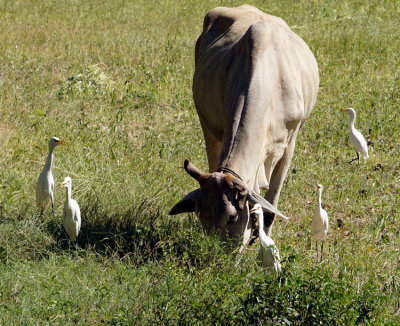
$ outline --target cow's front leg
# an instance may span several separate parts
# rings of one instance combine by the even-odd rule
[[[200,120],[202,128],[205,141],[207,156],[208,161],[209,165],[209,172],[212,173],[217,171],[219,162],[219,158],[222,146],[222,142],[215,137],[207,128],[205,122],[204,124],[201,118],[200,119]]]
[[[288,145],[284,152],[282,157],[275,166],[271,176],[269,187],[265,195],[265,199],[275,206],[277,208],[278,203],[281,190],[288,170],[293,156],[295,146],[295,142],[298,132],[300,128],[300,122],[296,128],[289,140]],[[273,221],[274,223],[275,214],[271,213],[264,214],[265,231],[268,236],[271,236]]]

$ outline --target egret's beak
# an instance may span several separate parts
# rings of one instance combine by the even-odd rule
[[[341,109],[341,112],[345,112],[343,113],[347,112],[348,109]]]
[[[63,140],[58,140],[57,143],[59,145],[66,145],[65,141]]]
[[[254,212],[258,209],[254,207],[250,210],[250,214],[254,213]]]
[[[61,185],[61,188],[66,186],[67,182],[63,182]]]

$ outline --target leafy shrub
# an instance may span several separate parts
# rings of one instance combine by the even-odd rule
[[[105,95],[109,94],[112,90],[112,82],[110,78],[102,71],[99,65],[89,65],[84,67],[82,71],[68,78],[68,79],[59,89],[57,93],[59,100],[69,96],[77,96],[81,94],[96,95]]]
[[[276,278],[268,276],[263,280],[254,280],[249,293],[242,302],[242,306],[239,310],[243,322],[249,324],[259,323],[263,324],[280,325],[345,325],[362,323],[370,321],[377,310],[379,299],[377,287],[371,284],[366,284],[360,293],[347,282],[331,278],[332,273],[321,268],[306,269],[301,273],[291,266],[283,271],[280,277]]]

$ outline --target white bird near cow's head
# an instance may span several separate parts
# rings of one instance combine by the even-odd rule
[[[258,221],[258,226],[260,242],[261,243],[260,252],[262,260],[263,267],[267,269],[273,270],[277,273],[280,273],[281,269],[279,251],[274,242],[264,231],[264,219],[263,212],[261,204],[256,203],[250,211],[251,214],[256,214]]]
[[[81,216],[80,209],[78,204],[75,200],[71,198],[72,186],[72,181],[70,177],[66,177],[60,187],[66,187],[66,196],[64,204],[63,221],[64,226],[65,230],[69,237],[72,242],[75,242],[79,234],[81,226]]]
[[[41,172],[37,181],[36,190],[36,197],[37,205],[40,210],[40,215],[42,215],[47,206],[51,201],[52,207],[53,215],[55,219],[54,206],[54,181],[52,173],[53,153],[56,146],[61,145],[65,145],[64,141],[59,139],[56,137],[52,137],[49,141],[48,145],[49,149],[48,155],[44,166]]]
[[[317,185],[318,193],[318,201],[312,219],[311,227],[312,231],[312,236],[316,241],[317,259],[318,261],[318,241],[322,241],[321,248],[321,261],[322,259],[322,254],[324,241],[328,232],[329,226],[329,221],[327,213],[322,207],[321,202],[322,192],[323,186],[320,184]]]
[[[367,143],[365,139],[361,133],[354,127],[354,125],[356,118],[356,113],[354,109],[350,108],[341,110],[349,115],[350,138],[352,145],[356,151],[357,157],[358,158],[354,158],[351,162],[357,159],[359,162],[359,154],[361,154],[364,158],[365,159],[369,158],[368,152],[368,148]]]

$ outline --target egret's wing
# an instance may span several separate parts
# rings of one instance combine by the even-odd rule
[[[329,219],[326,211],[324,209],[323,214],[324,212],[323,216],[324,214],[323,223],[326,231],[327,230],[328,232],[329,226]]]
[[[74,221],[80,221],[81,217],[80,208],[77,202],[75,200],[74,203]]]

